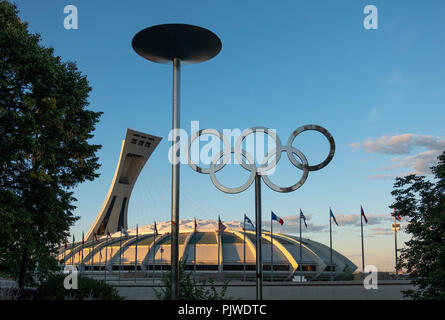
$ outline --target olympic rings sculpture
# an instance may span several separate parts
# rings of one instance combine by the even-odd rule
[[[335,142],[331,134],[323,127],[316,125],[304,125],[293,131],[288,140],[286,146],[283,146],[280,139],[273,130],[265,127],[254,127],[244,130],[238,138],[234,148],[232,148],[226,138],[220,131],[213,129],[202,129],[194,133],[189,140],[185,149],[185,153],[186,161],[193,170],[199,173],[205,174],[209,174],[212,182],[218,189],[226,193],[233,194],[239,193],[249,188],[255,179],[256,174],[260,175],[267,186],[277,192],[286,193],[294,191],[301,187],[305,182],[310,171],[316,171],[321,169],[327,165],[333,158],[335,151]],[[316,165],[309,165],[306,156],[299,150],[292,146],[295,139],[300,133],[310,130],[317,131],[326,137],[330,145],[329,153],[324,161]],[[203,135],[213,135],[219,138],[224,145],[224,149],[214,156],[210,164],[210,168],[201,168],[191,161],[190,156],[190,148],[194,140]],[[280,187],[273,183],[269,178],[267,172],[274,168],[281,158],[284,151],[293,165],[304,172],[302,176],[294,185],[287,187]],[[275,148],[266,155],[262,163],[258,166],[255,164],[254,159],[250,154],[241,148],[242,143],[247,136],[256,133],[263,133],[268,135],[275,141]],[[235,157],[240,165],[246,170],[251,173],[248,179],[241,187],[230,188],[222,185],[217,179],[215,173],[221,170],[230,160],[231,154],[235,154]],[[248,165],[242,158],[244,156],[249,163]],[[269,160],[275,155],[275,160],[271,161]],[[296,155],[300,161],[296,160]],[[222,159],[222,161],[218,163]]]

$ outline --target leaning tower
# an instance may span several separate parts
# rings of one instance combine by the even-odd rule
[[[126,137],[122,144],[119,160],[112,182],[105,200],[100,211],[86,236],[86,241],[92,240],[95,232],[99,236],[104,235],[108,232],[113,233],[121,230],[121,228],[127,229],[127,213],[129,201],[133,188],[138,177],[145,164],[161,140],[162,138],[129,129],[127,129]]]

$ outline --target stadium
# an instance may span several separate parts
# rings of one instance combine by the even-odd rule
[[[68,244],[66,249],[62,250],[60,258],[68,264],[78,265],[81,271],[98,274],[107,272],[110,276],[133,277],[136,269],[137,278],[160,278],[170,267],[170,222],[163,222],[156,226],[158,233],[154,233],[154,225],[130,230],[125,234],[118,232],[83,243]],[[222,232],[218,232],[218,220],[197,220],[196,233],[194,227],[194,220],[181,220],[179,239],[179,258],[184,262],[186,270],[193,271],[198,278],[238,279],[255,280],[255,233],[254,228],[243,230],[242,223],[233,221],[224,223],[227,228]],[[320,243],[305,238],[301,240],[302,256],[300,261],[300,242],[298,237],[274,233],[272,240],[270,232],[262,230],[263,242],[262,249],[264,280],[291,281],[294,275],[300,275],[300,267],[306,280],[330,280],[331,268],[335,277],[339,277],[345,272],[353,272],[357,267],[349,260],[333,249],[333,266],[330,265],[330,248]]]
[[[171,267],[171,222],[169,221],[128,230],[127,221],[128,204],[134,184],[143,167],[162,138],[128,129],[126,138],[123,142],[118,165],[110,188],[101,210],[86,236],[81,242],[65,244],[59,251],[58,258],[63,265],[76,265],[82,272],[113,277],[160,278]],[[179,224],[179,258],[184,264],[186,270],[192,271],[197,278],[205,278],[254,280],[256,276],[256,244],[255,229],[250,224],[244,229],[243,223],[235,221],[224,222],[225,230],[220,230],[218,220],[202,220],[182,219]],[[263,276],[265,280],[282,281],[290,281],[301,274],[308,280],[329,280],[332,276],[337,278],[346,273],[353,273],[357,268],[352,262],[335,250],[332,251],[332,264],[331,266],[330,248],[322,244],[305,238],[300,242],[299,237],[262,230],[262,252]]]

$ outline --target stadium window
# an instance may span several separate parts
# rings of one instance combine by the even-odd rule
[[[239,264],[237,265],[223,265],[223,270],[234,271],[240,271],[244,270],[243,267],[244,266]]]

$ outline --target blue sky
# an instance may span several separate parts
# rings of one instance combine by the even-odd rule
[[[367,262],[383,270],[390,270],[394,263],[394,241],[388,218],[394,176],[411,172],[422,173],[445,146],[445,82],[444,1],[425,2],[353,0],[323,1],[319,0],[285,1],[129,1],[125,2],[95,1],[43,1],[16,1],[22,20],[29,22],[30,31],[42,34],[42,44],[53,47],[63,60],[73,60],[87,77],[93,90],[90,96],[90,109],[104,112],[92,142],[104,146],[98,153],[101,165],[99,179],[78,186],[74,192],[78,200],[76,214],[81,217],[72,230],[79,239],[82,230],[87,231],[99,211],[112,179],[126,127],[163,137],[163,141],[150,159],[134,189],[129,209],[129,226],[149,224],[156,220],[170,220],[170,164],[167,156],[170,144],[167,138],[171,125],[171,67],[148,62],[137,55],[131,47],[131,39],[141,28],[164,23],[188,23],[208,28],[219,36],[223,45],[219,55],[206,63],[182,67],[181,126],[190,132],[190,121],[200,121],[200,128],[230,129],[263,126],[276,129],[284,144],[295,127],[314,122],[328,129],[336,141],[336,153],[331,163],[322,170],[310,173],[307,182],[295,193],[279,194],[263,187],[263,217],[268,221],[270,210],[283,217],[289,217],[286,232],[298,232],[290,216],[297,214],[300,207],[310,218],[309,238],[328,244],[330,235],[327,231],[330,205],[341,224],[334,232],[334,247],[360,266],[360,232],[356,224],[361,204],[374,223],[365,227]],[[199,175],[184,164],[181,168],[181,218],[216,218],[220,213],[222,220],[240,220],[244,212],[254,218],[254,186],[239,195],[225,194],[216,189],[207,175]],[[305,133],[294,143],[307,156],[311,164],[321,161],[328,152],[328,145],[318,133]],[[301,175],[283,156],[272,181],[282,185],[292,185]],[[218,177],[227,185],[241,184],[249,175],[240,168],[230,167]],[[63,28],[64,6],[72,4],[78,8],[79,30],[67,30]],[[363,9],[370,3],[378,8],[378,30],[365,30]],[[409,237],[401,232],[399,245]]]

